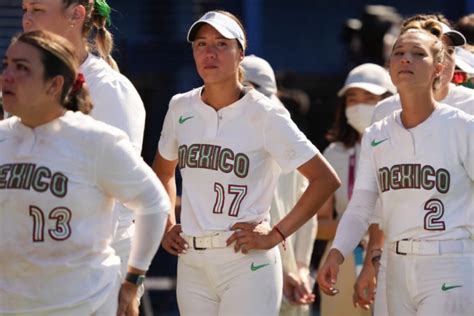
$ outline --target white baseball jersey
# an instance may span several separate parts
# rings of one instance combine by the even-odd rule
[[[94,107],[90,114],[93,118],[118,128],[125,132],[129,137],[137,153],[141,153],[144,134],[146,110],[138,93],[133,85],[125,76],[111,68],[104,60],[90,53],[87,58],[80,67],[80,72],[84,74],[87,85],[89,89]],[[133,212],[118,202],[116,206],[119,218],[118,231],[115,238],[115,241],[122,239],[123,231],[127,229],[132,223],[133,219]],[[124,249],[125,254],[119,253],[122,258],[130,249]]]
[[[439,102],[455,107],[469,114],[474,115],[474,90],[467,88],[463,86],[457,86],[451,83],[449,87],[448,93],[446,97]],[[396,94],[379,102],[375,107],[372,119],[372,123],[376,122],[392,114],[396,110],[401,109],[400,98],[399,94]]]
[[[0,313],[32,313],[74,306],[85,303],[102,304],[116,283],[119,269],[119,260],[110,246],[114,228],[112,209],[116,198],[125,203],[132,203],[140,214],[166,213],[170,202],[161,184],[152,171],[136,152],[123,132],[80,113],[68,111],[61,117],[34,129],[26,127],[15,117],[0,122],[0,268]]]
[[[202,87],[173,97],[165,119],[159,143],[159,152],[167,160],[178,160],[183,182],[181,219],[183,232],[188,235],[199,236],[216,231],[228,231],[235,222],[259,222],[268,218],[268,214],[279,171],[288,172],[300,166],[317,154],[318,150],[299,130],[282,108],[273,104],[269,99],[252,89],[236,102],[217,111],[201,100]]]
[[[400,120],[400,110],[369,127],[364,134],[355,190],[366,190],[379,193],[382,201],[384,230],[388,242],[395,241],[405,238],[422,239],[471,239],[473,226],[474,166],[474,120],[472,116],[444,104],[438,104],[435,110],[427,120],[412,129],[405,129]]]

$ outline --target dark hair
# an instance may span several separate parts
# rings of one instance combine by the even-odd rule
[[[60,96],[60,102],[63,107],[69,110],[76,111],[80,111],[87,114],[91,111],[92,107],[89,93],[86,87],[79,85],[74,92],[73,87],[78,77],[78,64],[74,49],[71,43],[61,36],[45,31],[32,31],[20,34],[18,37],[13,38],[12,44],[18,41],[28,44],[38,49],[44,68],[44,79],[47,80],[59,76],[64,77],[64,82]]]
[[[346,98],[344,95],[341,100],[336,109],[335,116],[333,123],[331,127],[328,131],[326,135],[326,139],[330,142],[339,142],[343,143],[346,148],[350,148],[354,146],[357,142],[360,136],[357,130],[356,130],[350,125],[349,125],[347,117],[345,113],[346,105]],[[385,99],[393,94],[391,92],[387,92],[381,95],[381,99]]]
[[[468,44],[470,45],[474,45],[474,13],[461,17],[456,23],[454,27],[454,29],[455,29],[462,33],[466,38]]]
[[[114,46],[113,37],[111,33],[107,30],[106,26],[109,26],[111,22],[110,17],[111,10],[112,10],[105,0],[63,0],[65,9],[74,4],[82,5],[86,10],[86,16],[83,27],[82,32],[83,37],[89,39],[93,29],[95,30],[94,39],[89,43],[89,47],[108,63],[113,68],[118,71],[119,69],[117,64],[111,55],[112,50]]]

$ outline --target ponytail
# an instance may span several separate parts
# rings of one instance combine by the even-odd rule
[[[76,78],[70,89],[68,94],[63,103],[66,109],[73,111],[80,111],[85,114],[89,114],[93,107],[89,91],[85,84],[85,80],[83,74],[79,73]]]
[[[95,35],[94,42],[95,49],[100,56],[102,58],[115,70],[119,71],[118,65],[111,55],[112,50],[114,45],[113,38],[112,34],[105,28],[111,25],[111,20],[110,16],[111,10],[110,6],[107,4],[106,0],[94,0],[94,6],[92,14],[92,24],[97,30]]]

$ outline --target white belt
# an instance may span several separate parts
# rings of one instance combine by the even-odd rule
[[[228,247],[226,242],[229,237],[235,232],[230,231],[228,232],[224,232],[206,236],[197,237],[185,235],[182,235],[183,238],[188,244],[191,249],[200,250],[215,248],[224,248]]]
[[[460,239],[458,240],[400,240],[389,244],[389,249],[400,255],[414,254],[421,255],[436,255],[450,253],[465,253],[474,252],[474,239]]]

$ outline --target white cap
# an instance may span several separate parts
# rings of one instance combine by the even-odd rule
[[[373,94],[377,95],[381,95],[387,92],[396,93],[396,87],[392,84],[391,79],[388,72],[382,67],[376,64],[368,63],[357,66],[352,69],[349,73],[347,77],[343,88],[339,90],[338,95],[341,98],[349,88],[360,88],[365,90]]]
[[[191,43],[194,41],[197,32],[202,24],[205,23],[210,25],[218,31],[224,38],[231,39],[236,39],[240,44],[244,50],[246,49],[245,44],[245,37],[243,29],[239,25],[234,19],[229,16],[225,14],[213,11],[209,11],[200,18],[200,19],[193,23],[188,32],[187,37],[187,41]]]
[[[455,50],[455,62],[456,66],[460,68],[463,71],[470,74],[474,74],[474,54],[470,52],[470,51],[460,47],[456,47]]]
[[[272,68],[269,63],[265,60],[261,58],[254,55],[248,55],[242,60],[240,64],[244,70],[244,80],[256,85],[255,89],[268,97],[272,95],[277,93],[277,86],[274,72]]]
[[[447,25],[445,23],[439,22],[442,28],[443,35],[445,35],[451,39],[453,46],[462,46],[466,44],[466,39],[463,34],[455,30],[453,30]]]

